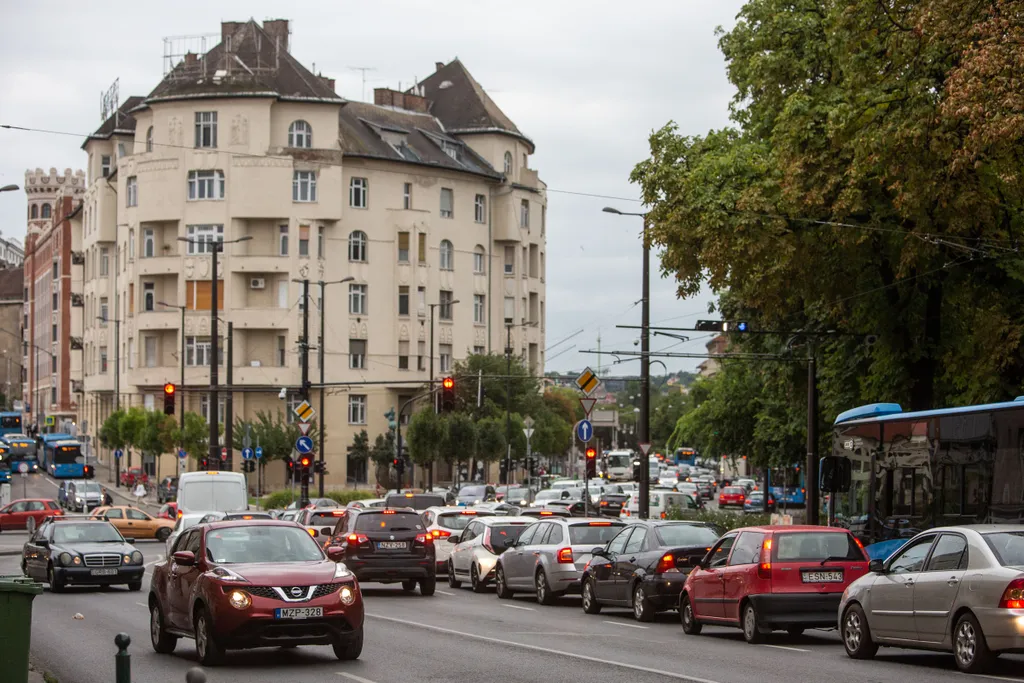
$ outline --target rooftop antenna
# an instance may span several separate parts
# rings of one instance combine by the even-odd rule
[[[352,70],[360,71],[362,75],[362,86],[361,97],[362,101],[366,101],[365,87],[367,82],[366,73],[369,71],[374,71],[377,69],[373,67],[351,67],[350,65],[349,69]]]

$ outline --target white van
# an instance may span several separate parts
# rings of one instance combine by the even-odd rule
[[[244,474],[236,472],[204,471],[183,473],[179,478],[177,491],[178,517],[187,513],[202,512],[236,512],[248,510],[248,495]]]
[[[651,490],[649,496],[649,513],[650,519],[661,519],[670,507],[678,507],[684,511],[695,512],[701,509],[700,503],[691,495],[686,493],[660,490]],[[639,517],[639,502],[640,494],[637,492],[632,494],[620,511],[620,517]]]

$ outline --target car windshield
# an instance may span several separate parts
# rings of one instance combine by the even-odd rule
[[[741,487],[726,487],[722,493],[729,494],[744,494],[746,490]]]
[[[529,489],[513,487],[508,489],[505,495],[507,499],[526,499],[529,495]],[[503,492],[505,489],[499,489],[499,492]]]
[[[1011,531],[985,534],[984,538],[1003,566],[1024,566],[1024,531]]]
[[[404,531],[423,530],[422,520],[418,515],[410,513],[396,513],[390,514],[383,512],[379,513],[363,513],[356,518],[355,531],[365,531],[385,532]]]
[[[714,531],[706,527],[687,524],[671,524],[656,528],[656,532],[662,546],[698,546],[711,545],[717,540],[718,536]]]
[[[179,533],[196,525],[206,517],[184,516],[179,518],[174,530]]]
[[[631,456],[624,454],[616,454],[607,456],[607,463],[608,467],[632,467],[632,460]]]
[[[313,562],[324,560],[324,556],[318,545],[306,531],[298,527],[269,525],[254,525],[212,529],[206,533],[206,553],[209,561],[221,564]]]
[[[437,524],[444,529],[457,530],[465,529],[468,524],[475,518],[479,516],[488,516],[477,513],[472,515],[457,513],[447,513],[438,515]]]
[[[99,485],[94,483],[89,483],[85,484],[76,484],[76,492],[79,493],[97,494],[101,494],[101,489]]]
[[[179,492],[179,505],[183,510],[208,511],[240,511],[246,509],[248,502],[245,495],[245,490],[236,479],[222,479],[214,477],[197,480],[190,480]]]
[[[104,543],[123,542],[123,538],[113,525],[106,523],[61,523],[54,526],[53,537],[54,544],[93,543]]]
[[[388,496],[385,503],[386,507],[410,507],[416,510],[424,510],[430,507],[443,506],[446,504],[444,497],[436,494],[403,494]]]
[[[864,555],[850,533],[834,532],[786,532],[775,534],[775,551],[776,560],[782,562],[824,560],[828,558],[850,560],[864,560]]]
[[[468,498],[473,497],[481,499],[486,496],[486,487],[482,486],[467,486],[460,489],[458,495],[461,498]]]
[[[592,546],[603,545],[617,534],[621,530],[622,524],[585,523],[570,526],[569,531],[570,545],[588,545]]]

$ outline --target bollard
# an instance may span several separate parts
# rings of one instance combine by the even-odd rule
[[[186,672],[186,683],[207,683],[207,679],[204,671],[201,668],[195,667]]]
[[[126,651],[131,641],[130,636],[125,633],[120,633],[115,636],[114,642],[119,649],[115,656],[115,683],[131,683],[131,663],[130,654]]]

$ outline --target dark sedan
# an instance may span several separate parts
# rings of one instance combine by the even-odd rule
[[[67,585],[108,585],[127,584],[129,590],[136,591],[141,589],[144,571],[143,556],[109,521],[62,517],[46,519],[32,535],[23,548],[22,570],[25,575],[41,582],[48,582],[53,593],[62,592]]]
[[[597,513],[601,516],[619,518],[622,510],[626,503],[629,499],[629,495],[620,493],[605,493],[601,495],[597,505]]]
[[[607,545],[593,550],[593,556],[584,571],[582,579],[583,610],[589,614],[598,614],[603,606],[631,607],[638,621],[651,621],[657,612],[671,609],[676,606],[687,575],[701,560],[720,535],[706,524],[677,521],[645,521],[631,524],[609,541]]]
[[[764,491],[752,491],[747,496],[743,506],[744,513],[760,513],[764,511]],[[769,493],[767,512],[776,512],[776,502],[774,496]]]

